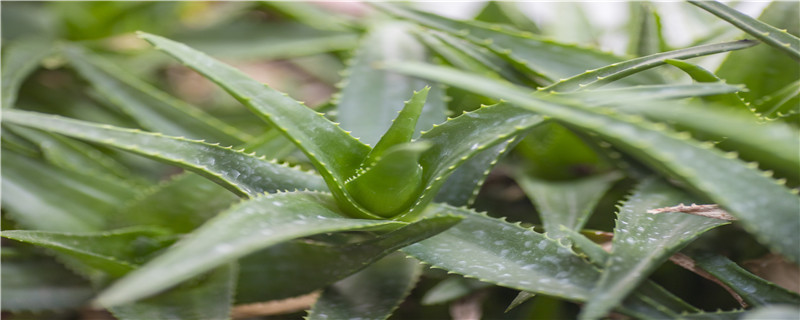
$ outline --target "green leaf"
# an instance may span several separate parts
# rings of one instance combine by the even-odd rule
[[[520,140],[514,139],[509,140],[509,141],[495,145],[484,150],[473,156],[458,166],[454,172],[447,178],[440,188],[434,199],[434,202],[446,203],[455,206],[469,206],[474,202],[483,183],[492,169],[504,155],[515,147]]]
[[[456,208],[436,203],[426,214],[431,215],[444,213],[461,215],[465,219],[455,226],[440,234],[402,249],[403,252],[433,267],[490,283],[515,289],[552,296],[574,301],[583,301],[588,298],[596,280],[600,278],[600,271],[587,263],[567,247],[552,239],[521,226],[461,208]],[[676,313],[653,301],[647,301],[636,295],[620,311],[631,314],[656,314],[661,317],[674,317]]]
[[[41,61],[53,52],[53,46],[52,41],[38,38],[27,38],[8,42],[3,45],[2,64],[2,109],[14,107],[19,88],[27,77],[38,67]]]
[[[401,72],[435,80],[467,90],[503,99],[520,107],[531,111],[531,119],[534,112],[552,117],[568,125],[585,131],[594,132],[614,145],[659,172],[684,182],[692,189],[728,211],[741,220],[743,226],[759,240],[796,262],[800,260],[800,239],[796,232],[800,227],[800,221],[796,215],[800,199],[785,186],[765,176],[751,165],[726,155],[706,144],[699,143],[679,134],[634,116],[617,115],[613,110],[601,108],[586,108],[582,105],[558,99],[531,96],[528,91],[447,68],[435,66],[406,63],[390,67]],[[770,216],[764,216],[762,212],[768,212]]]
[[[446,303],[457,299],[467,295],[477,290],[491,286],[491,284],[473,279],[465,278],[458,276],[451,276],[440,282],[426,292],[421,301],[421,305],[433,305]]]
[[[73,257],[86,267],[100,270],[109,274],[114,277],[119,277],[134,269],[139,264],[144,262],[146,256],[167,245],[172,241],[165,244],[159,237],[165,234],[163,230],[139,227],[139,228],[124,229],[105,232],[85,233],[72,233],[22,230],[7,230],[2,232],[2,237],[50,249],[63,254]]]
[[[743,91],[743,87],[718,82],[718,83],[673,84],[663,85],[647,85],[608,89],[596,89],[583,91],[561,92],[556,92],[550,95],[568,98],[578,99],[592,105],[607,105],[615,103],[628,103],[637,101],[668,100],[707,96],[730,94],[737,92]]]
[[[722,80],[711,72],[697,65],[685,61],[672,59],[666,59],[665,62],[679,68],[690,76],[697,82],[708,83],[720,82]],[[709,96],[704,98],[705,101],[716,102],[733,107],[740,110],[749,110],[749,108],[735,92],[726,94]]]
[[[742,49],[758,44],[758,42],[750,40],[740,40],[736,41],[697,46],[660,53],[610,64],[593,70],[588,70],[585,72],[560,81],[538,90],[551,91],[569,91],[582,90],[599,87],[648,69],[663,65],[666,59],[685,59]]]
[[[761,45],[753,48],[729,53],[726,58],[716,71],[716,75],[730,83],[746,84],[748,91],[739,94],[749,102],[756,101],[800,79],[800,70],[797,66],[797,61],[778,49],[765,45]],[[796,36],[800,35],[800,19],[796,19],[800,14],[800,4],[792,1],[774,1],[766,7],[758,20],[784,28]]]
[[[268,161],[264,158],[205,142],[165,136],[160,134],[96,124],[54,116],[20,111],[9,111],[4,113],[4,122],[35,128],[93,142],[104,144],[145,156],[163,162],[179,166],[199,174],[225,187],[238,195],[251,197],[263,192],[290,189],[301,189],[324,190],[324,186],[317,176]]]
[[[589,49],[547,40],[529,33],[510,29],[500,25],[494,25],[477,22],[457,21],[444,18],[436,15],[380,3],[371,3],[376,7],[395,16],[413,21],[427,27],[447,32],[489,49],[501,56],[531,76],[540,79],[541,84],[551,83],[557,80],[585,72],[586,68],[597,68],[623,60],[612,55]],[[647,80],[646,83],[661,82],[658,78],[650,77],[636,80]]]
[[[3,262],[0,274],[1,278],[3,296],[2,303],[2,310],[15,312],[76,309],[85,304],[93,295],[94,291],[88,282],[75,275],[56,262],[46,258],[22,257],[13,257],[3,256]],[[9,247],[4,246],[2,250],[7,251]]]
[[[706,231],[713,228],[728,223],[722,220],[689,215],[682,213],[670,212],[653,215],[646,210],[672,206],[681,203],[688,203],[691,199],[684,193],[660,181],[654,180],[645,180],[620,210],[615,228],[611,254],[607,261],[604,271],[593,290],[592,295],[582,310],[580,319],[598,319],[604,316],[619,303],[654,271],[673,254]]]
[[[377,217],[363,209],[347,194],[343,187],[345,181],[355,174],[363,160],[371,149],[354,138],[318,113],[285,95],[272,89],[265,85],[246,76],[240,71],[221,63],[202,53],[176,42],[150,34],[140,33],[141,37],[200,73],[223,88],[252,111],[281,131],[305,153],[318,170],[341,205],[349,213],[360,217],[373,218]]]
[[[297,21],[320,30],[328,30],[345,31],[353,28],[352,24],[342,16],[338,15],[332,10],[326,10],[321,6],[316,3],[310,2],[267,1],[261,1],[260,4],[288,16]]]
[[[55,167],[47,164],[40,160],[19,155],[4,148],[2,158],[3,175],[2,180],[2,211],[26,229],[72,232],[97,231],[104,229],[108,221],[124,202],[134,197],[138,191],[118,181]],[[4,111],[3,118],[7,120],[12,111]]]
[[[796,319],[796,315],[800,313],[800,309],[795,305],[772,305],[757,308],[749,311],[746,311],[737,319],[746,320],[772,319],[777,320],[792,320]]]
[[[781,30],[770,25],[750,17],[716,1],[695,1],[689,0],[690,3],[719,17],[767,44],[789,55],[800,62],[800,38],[789,33],[785,30]]]
[[[410,142],[415,132],[415,128],[425,103],[430,87],[425,87],[419,91],[415,91],[411,99],[407,101],[404,107],[392,121],[391,125],[385,133],[375,145],[362,164],[365,167],[371,167],[379,158],[383,157],[387,150],[398,145]],[[362,117],[362,123],[365,122]]]
[[[118,305],[149,296],[217,266],[230,262],[255,251],[286,241],[312,235],[330,232],[385,228],[395,228],[405,223],[380,220],[366,220],[346,218],[340,213],[333,198],[329,194],[309,192],[296,192],[264,195],[241,203],[212,219],[162,254],[112,285],[98,297],[98,303],[108,307]]]
[[[786,289],[754,275],[727,258],[718,254],[700,252],[688,254],[695,262],[695,266],[700,268],[718,279],[727,285],[743,298],[750,306],[760,306],[774,304],[787,304],[798,305],[800,302],[800,294]]]
[[[410,92],[422,90],[429,85],[426,81],[392,73],[382,69],[376,69],[375,64],[393,61],[426,61],[428,51],[409,32],[409,25],[402,23],[390,23],[375,28],[366,35],[346,71],[341,91],[336,99],[338,114],[337,120],[341,122],[342,128],[352,131],[352,135],[359,138],[364,143],[375,146],[382,134],[386,132],[401,109]],[[445,108],[440,88],[432,88],[427,104],[423,98],[425,108],[421,108],[419,121],[411,125],[416,127],[415,134],[445,120]]]
[[[342,243],[324,242],[325,238],[312,240],[301,240],[285,242],[247,256],[240,260],[240,275],[237,287],[237,303],[257,302],[289,298],[321,288],[363,269],[372,263],[397,250],[408,245],[425,239],[444,231],[460,221],[462,217],[452,216],[437,216],[416,222],[379,236],[370,236],[364,239],[358,235],[351,235]],[[302,282],[295,281],[303,278]],[[282,276],[275,277],[276,273]]]
[[[433,198],[448,176],[457,168],[473,157],[496,145],[509,140],[515,135],[525,131],[541,122],[540,118],[530,116],[526,111],[510,105],[485,106],[472,112],[467,112],[440,125],[436,126],[429,131],[423,133],[417,141],[431,144],[430,149],[422,155],[419,161],[423,168],[423,183],[424,189],[416,204],[398,218],[411,221],[418,215]]]
[[[233,263],[218,268],[205,275],[198,276],[194,281],[186,283],[168,291],[144,300],[128,305],[117,306],[110,309],[111,313],[120,320],[161,319],[192,320],[219,319],[229,319],[236,280],[236,267]]]
[[[630,33],[629,35],[628,52],[636,56],[643,56],[655,54],[659,52],[666,51],[667,46],[664,39],[661,18],[652,3],[642,1],[642,2],[629,2],[631,17],[629,27]]]
[[[800,113],[800,79],[768,95],[757,101],[754,110],[765,118],[768,119],[782,118],[787,116]]]
[[[114,104],[126,114],[136,120],[138,124],[149,131],[160,132],[167,135],[182,136],[192,139],[205,139],[227,145],[235,145],[252,139],[253,137],[207,114],[195,107],[175,98],[143,81],[98,55],[89,53],[83,47],[69,46],[64,51],[71,64],[99,93],[103,97]]]
[[[325,290],[309,312],[307,319],[387,319],[412,290],[421,273],[421,267],[417,261],[397,254],[387,257],[373,264],[360,272],[338,282],[329,287]]]
[[[568,236],[561,231],[560,226],[564,226],[571,230],[581,230],[600,199],[613,184],[622,177],[619,173],[613,173],[575,180],[561,182],[540,180],[526,175],[516,175],[515,179],[523,190],[536,206],[549,237],[556,239]]]
[[[488,1],[475,18],[475,20],[496,24],[506,24],[518,29],[535,33],[539,33],[539,28],[534,21],[533,21],[520,11],[519,5],[515,2],[495,1]]]

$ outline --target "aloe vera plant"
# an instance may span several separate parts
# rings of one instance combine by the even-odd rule
[[[120,3],[4,4],[4,11],[36,18],[19,27],[3,24],[2,120],[3,310],[10,316],[52,318],[84,309],[119,319],[226,319],[289,313],[309,319],[443,318],[465,307],[481,311],[486,318],[564,318],[597,319],[620,315],[638,319],[687,318],[720,319],[797,316],[800,295],[739,266],[745,260],[778,253],[792,269],[800,262],[800,158],[798,37],[798,3],[774,2],[756,19],[717,2],[690,2],[685,8],[744,34],[738,38],[671,48],[655,5],[633,3],[632,57],[547,38],[547,29],[506,2],[490,2],[473,20],[455,20],[400,4],[372,3],[360,18],[311,3]],[[332,92],[313,108],[297,99],[320,99],[277,80],[267,85],[228,61],[275,61],[285,67]],[[197,25],[154,13],[192,9],[215,17]],[[690,271],[707,278],[714,300],[676,285],[695,281]],[[710,71],[692,58],[728,54],[718,70]],[[197,75],[211,82],[188,94],[176,89]],[[80,12],[119,16],[80,24]],[[775,72],[731,70],[751,61]],[[675,272],[668,259],[689,270]],[[421,298],[423,306],[402,301]]]

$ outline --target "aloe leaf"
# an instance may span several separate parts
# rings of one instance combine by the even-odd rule
[[[800,78],[800,68],[787,66],[797,66],[797,61],[780,50],[767,45],[761,45],[746,50],[742,50],[729,53],[723,62],[715,72],[720,78],[724,79],[729,83],[745,84],[749,91],[740,93],[743,98],[752,103],[784,87]],[[800,36],[800,19],[796,19],[800,14],[800,4],[793,1],[774,1],[768,5],[758,19],[766,23],[784,28],[790,33],[796,36]]]
[[[465,39],[480,46],[485,46],[534,78],[539,78],[544,83],[550,83],[557,80],[585,72],[586,68],[596,68],[617,62],[623,59],[608,54],[586,48],[582,48],[545,39],[527,32],[522,32],[510,29],[500,25],[494,25],[477,22],[455,21],[431,14],[381,3],[371,3],[376,7],[395,16],[414,21],[424,26],[443,31]],[[654,83],[661,82],[659,78],[647,77],[639,80],[643,80],[647,83]]]
[[[556,239],[569,236],[561,232],[560,226],[564,226],[571,230],[581,230],[600,199],[613,184],[622,177],[619,173],[613,173],[570,181],[547,181],[520,174],[515,179],[523,190],[533,202],[538,210],[548,236]]]
[[[774,304],[788,304],[797,305],[800,301],[800,294],[788,290],[754,275],[727,258],[718,254],[698,252],[689,255],[695,262],[695,266],[700,268],[709,273],[727,285],[743,298],[746,302],[752,306],[758,306]]]
[[[758,101],[753,110],[766,119],[772,119],[784,117],[791,115],[800,113],[800,80],[798,80],[774,92]]]
[[[456,208],[436,203],[426,214],[434,215],[443,213],[462,215],[464,220],[446,231],[429,239],[405,247],[401,251],[433,267],[505,287],[576,301],[583,301],[588,298],[596,280],[600,278],[600,271],[595,268],[559,242],[526,228],[462,208]],[[669,317],[677,314],[673,311],[644,302],[639,296],[631,298],[620,311],[638,314],[656,314],[661,317]]]
[[[719,95],[730,94],[743,91],[745,87],[721,83],[697,83],[693,84],[644,85],[620,88],[565,92],[555,92],[550,94],[559,97],[578,99],[592,105],[606,105],[616,103],[628,103],[641,101],[658,100],[668,100]]]
[[[601,276],[592,292],[592,296],[582,310],[580,319],[596,319],[604,316],[619,303],[656,269],[672,255],[707,230],[727,223],[727,221],[677,213],[651,214],[646,210],[674,205],[678,203],[688,203],[689,197],[684,193],[662,182],[655,180],[645,180],[619,211],[612,244],[612,251]]]
[[[240,276],[237,288],[237,303],[247,303],[282,299],[307,293],[333,283],[362,269],[398,249],[433,236],[451,227],[462,220],[459,216],[438,216],[421,220],[385,234],[369,237],[365,240],[354,237],[348,237],[344,244],[329,243],[322,241],[301,240],[286,242],[252,254],[240,260]],[[278,273],[281,277],[274,277]],[[324,270],[318,267],[325,266]],[[302,282],[297,282],[302,277]]]
[[[460,298],[480,289],[490,287],[491,284],[473,279],[465,278],[458,276],[452,276],[443,280],[427,291],[421,300],[421,305],[433,305],[446,303]]]
[[[630,32],[628,48],[628,52],[636,56],[644,56],[653,54],[664,51],[667,46],[663,34],[660,16],[652,4],[648,2],[629,2],[631,17],[629,28]]]
[[[696,320],[742,320],[746,319],[745,317],[749,312],[745,310],[738,310],[726,311],[718,310],[714,312],[702,312],[682,314],[681,316],[683,319]],[[759,319],[767,319],[765,318],[756,318]],[[778,319],[776,318],[769,318],[772,319]]]
[[[307,319],[311,320],[318,319],[387,319],[411,291],[416,283],[421,273],[421,267],[417,261],[396,254],[385,257],[363,270],[326,288],[308,314]]]
[[[41,61],[53,52],[52,42],[48,40],[35,38],[27,38],[29,39],[16,40],[6,44],[3,46],[2,65],[2,109],[11,108],[15,104],[18,91],[23,82],[37,67]]]
[[[509,304],[506,308],[505,312],[507,312],[515,308],[531,299],[535,297],[535,294],[528,292],[524,291],[520,291],[516,297]]]
[[[722,143],[726,148],[735,150],[742,155],[742,159],[756,159],[768,168],[782,173],[788,177],[800,177],[800,145],[794,142],[800,134],[800,130],[788,124],[780,122],[758,123],[749,112],[735,112],[720,107],[658,102],[651,102],[646,106],[634,103],[627,103],[614,106],[615,109],[628,113],[639,114],[656,121],[672,123],[710,135],[715,139],[726,140]]]
[[[25,157],[3,148],[2,163],[3,172],[2,185],[2,207],[4,213],[25,228],[39,230],[73,232],[96,231],[104,229],[110,217],[125,201],[134,197],[137,191],[118,181],[55,167],[34,158]],[[6,120],[11,112],[5,111],[3,115]]]
[[[719,17],[767,44],[791,56],[796,60],[800,61],[800,38],[792,35],[785,30],[781,30],[758,20],[741,13],[723,4],[716,1],[695,1],[689,0],[690,3]]]
[[[215,319],[229,319],[236,280],[236,265],[230,264],[214,270],[205,275],[200,276],[194,281],[179,286],[162,294],[127,305],[117,306],[110,309],[111,313],[120,320],[158,319],[192,320]]]
[[[320,30],[327,30],[346,31],[353,28],[352,24],[343,17],[338,15],[333,10],[324,10],[322,6],[312,2],[265,1],[260,1],[261,5],[268,7],[307,25]]]
[[[146,297],[220,265],[224,264],[261,249],[286,241],[306,236],[330,232],[399,227],[405,223],[380,220],[366,220],[346,218],[338,211],[335,201],[329,194],[309,192],[296,192],[292,193],[268,194],[239,204],[212,219],[162,254],[112,285],[97,298],[98,303],[108,307],[122,304]]]
[[[3,296],[2,303],[2,310],[15,312],[32,311],[59,310],[77,308],[85,304],[95,293],[89,283],[50,259],[40,258],[13,257],[3,256],[3,264],[0,272]],[[8,251],[9,247],[4,246],[4,252]]]
[[[551,180],[567,180],[581,178],[591,174],[608,172],[612,168],[609,160],[601,157],[605,149],[595,150],[596,144],[589,144],[592,138],[573,131],[551,119],[534,128],[519,144],[515,150],[524,157],[527,163],[526,172],[534,177]]]
[[[385,133],[375,145],[362,164],[368,167],[381,158],[388,149],[398,145],[410,142],[415,132],[415,127],[419,118],[425,103],[430,87],[425,87],[419,91],[415,91],[411,99],[407,101],[404,107],[392,121],[391,125]],[[360,122],[368,122],[363,120]]]
[[[71,64],[104,98],[118,106],[121,110],[137,121],[141,126],[149,131],[158,132],[174,136],[184,136],[191,139],[206,139],[228,145],[240,144],[241,142],[251,140],[251,136],[207,114],[195,107],[177,99],[139,79],[101,57],[97,55],[88,53],[84,48],[72,46],[67,47],[64,51]]]
[[[409,33],[409,25],[403,23],[392,23],[378,27],[367,34],[349,64],[344,81],[340,84],[342,89],[337,98],[338,120],[344,129],[349,130],[364,143],[375,146],[381,136],[390,126],[407,99],[410,92],[420,90],[429,85],[426,81],[392,73],[381,69],[376,69],[374,65],[387,61],[424,61],[427,57],[426,48]],[[440,88],[433,88],[416,125],[416,132],[429,129],[432,125],[445,120],[445,108]]]
[[[686,73],[697,82],[708,83],[720,82],[722,80],[711,72],[697,65],[681,60],[667,59],[665,62],[680,69]],[[735,92],[716,96],[706,96],[703,100],[711,102],[716,102],[742,110],[749,110],[749,108]]]
[[[595,133],[652,168],[686,183],[692,189],[718,204],[740,219],[746,229],[755,235],[758,240],[795,261],[800,261],[800,238],[795,231],[800,229],[800,220],[795,216],[800,199],[782,184],[765,176],[752,166],[674,132],[636,117],[626,117],[614,114],[612,110],[586,108],[582,105],[550,98],[533,97],[526,91],[448,68],[428,65],[406,63],[390,67],[398,71],[434,80],[475,92],[504,99],[522,108],[552,117],[568,125]],[[770,212],[769,217],[762,216],[762,212]]]
[[[225,187],[238,195],[251,197],[263,192],[287,189],[301,189],[324,190],[324,185],[316,175],[289,168],[253,155],[214,145],[203,142],[165,136],[157,133],[151,133],[96,124],[54,116],[20,111],[9,111],[4,113],[4,122],[35,128],[76,138],[108,145],[191,170]]]
[[[50,249],[75,258],[86,267],[97,269],[107,273],[114,277],[119,277],[134,269],[139,264],[143,262],[144,257],[165,245],[157,237],[165,235],[162,230],[146,228],[132,228],[105,232],[85,233],[73,233],[38,231],[20,230],[7,230],[2,232],[2,237]]]
[[[499,159],[516,146],[519,141],[518,139],[512,139],[508,141],[488,148],[478,154],[473,156],[458,166],[442,185],[434,199],[435,202],[446,203],[455,206],[468,206],[472,204],[478,196],[481,186],[493,167],[498,163]]]
[[[363,209],[346,193],[343,187],[345,181],[357,172],[362,161],[370,151],[370,147],[361,143],[336,125],[319,114],[287,96],[268,87],[248,77],[241,72],[217,61],[204,54],[179,43],[160,37],[140,32],[140,37],[151,43],[157,48],[166,52],[197,71],[223,88],[255,113],[280,130],[307,155],[318,170],[341,205],[350,213],[362,217],[377,218]]]
[[[424,189],[417,202],[411,209],[401,215],[399,219],[413,220],[433,198],[448,176],[457,168],[468,160],[495,145],[500,144],[508,140],[514,135],[540,123],[541,119],[536,117],[532,117],[523,110],[510,105],[486,106],[472,112],[467,112],[458,117],[454,118],[423,133],[417,141],[431,143],[430,149],[423,154],[419,161],[420,165],[425,168],[422,178]]]
[[[750,40],[741,40],[736,41],[704,45],[664,52],[611,64],[567,78],[546,87],[539,89],[546,91],[567,91],[582,90],[599,87],[648,69],[663,65],[666,59],[685,59],[724,52],[743,49],[758,44],[758,42]]]

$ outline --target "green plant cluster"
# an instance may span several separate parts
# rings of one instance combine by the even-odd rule
[[[800,47],[799,2],[773,2],[757,20],[714,1],[690,1],[682,6],[714,29],[690,46],[670,47],[657,9],[647,2],[631,2],[630,55],[622,56],[552,38],[510,2],[488,2],[472,21],[453,20],[399,3],[370,3],[349,14],[302,2],[74,2],[2,3],[2,96],[2,311],[11,318],[71,318],[78,310],[106,310],[117,319],[223,319],[240,316],[244,305],[263,302],[286,303],[287,299],[316,292],[315,302],[286,318],[331,319],[441,318],[462,308],[484,309],[486,318],[795,319],[800,313],[800,295],[740,266],[746,260],[777,253],[792,270],[800,260]],[[694,296],[685,288],[700,279],[695,273],[707,278],[710,295]],[[725,54],[716,72],[700,66],[694,58]],[[252,72],[266,65],[275,89]],[[332,94],[309,94],[310,88],[327,88]],[[311,108],[297,98],[315,100]]]

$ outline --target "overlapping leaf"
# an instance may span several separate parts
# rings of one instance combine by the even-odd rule
[[[333,198],[328,193],[298,192],[265,195],[235,206],[211,220],[146,265],[129,274],[104,291],[98,299],[99,303],[109,307],[133,301],[153,294],[218,266],[235,260],[248,254],[282,242],[306,236],[330,232],[385,228],[391,229],[404,225],[404,223],[381,220],[368,220],[345,218],[339,211]]]
[[[2,300],[2,310],[15,312],[30,311],[61,310],[69,308],[78,308],[87,302],[95,292],[89,283],[67,270],[61,265],[47,258],[23,257],[11,257],[4,254],[12,249],[4,246],[3,266],[1,270],[3,299]]]
[[[613,110],[587,108],[574,102],[530,96],[526,91],[448,68],[407,63],[391,67],[398,71],[440,81],[447,84],[506,100],[522,108],[555,118],[572,127],[596,133],[616,146],[659,172],[683,181],[695,191],[726,209],[742,221],[745,227],[761,241],[795,261],[800,261],[800,236],[795,231],[800,229],[800,221],[796,215],[800,199],[786,187],[743,162],[653,123],[646,122],[640,118],[616,114]],[[761,216],[761,212],[770,212],[768,217]],[[756,126],[755,130],[765,130]]]
[[[13,107],[20,87],[29,74],[32,73],[43,59],[53,52],[53,46],[52,41],[46,39],[34,38],[22,39],[7,43],[3,46],[2,65],[2,100],[1,105],[3,109]]]
[[[165,136],[157,133],[150,133],[95,124],[48,115],[19,111],[9,111],[4,113],[4,122],[22,125],[89,141],[104,144],[149,157],[164,162],[180,166],[204,176],[241,196],[253,196],[266,191],[298,189],[324,190],[324,185],[316,175],[287,167],[252,155],[200,141]]]

